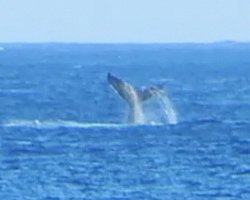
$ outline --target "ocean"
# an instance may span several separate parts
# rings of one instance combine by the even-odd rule
[[[0,191],[0,199],[79,200],[155,200],[159,199],[181,200],[185,199],[196,200],[209,200],[213,199],[228,200],[250,199],[250,58],[250,43],[220,42],[208,44],[98,44],[42,43],[38,44],[6,43],[0,44]],[[113,91],[107,82],[107,76],[109,72],[137,87],[144,87],[163,84],[166,97],[170,102],[162,105],[155,97],[143,103],[144,114],[147,119],[144,124],[127,124],[128,107],[125,101]],[[167,115],[171,110],[176,116],[175,123],[171,123]]]

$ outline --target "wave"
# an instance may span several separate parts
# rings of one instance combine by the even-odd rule
[[[29,89],[0,89],[0,93],[7,94],[29,94],[34,93],[34,91]]]
[[[139,127],[144,126],[142,127],[149,126],[161,126],[165,124],[154,123],[148,124],[129,124],[109,123],[98,123],[92,122],[94,123],[88,122],[70,121],[58,120],[54,121],[50,120],[46,121],[34,120],[10,120],[5,122],[4,122],[0,125],[3,127],[15,127],[19,128],[24,127],[30,128],[47,129],[66,128],[104,128],[102,129],[116,128],[121,129],[119,128]]]
[[[43,121],[37,120],[10,120],[0,123],[0,127],[9,128],[25,128],[46,129],[69,128],[92,129],[115,129],[138,128],[148,128],[152,127],[157,128],[178,127],[180,128],[184,126],[185,127],[193,127],[199,125],[216,125],[221,126],[225,125],[230,127],[231,126],[248,126],[250,125],[250,121],[242,120],[229,120],[209,119],[199,119],[195,120],[192,120],[180,121],[176,124],[172,124],[156,123],[152,122],[147,124],[134,124],[110,123],[88,122],[71,121],[59,120],[47,120]]]
[[[250,121],[248,120],[225,120],[210,118],[203,118],[205,119],[188,120],[182,121],[177,124],[180,125],[190,126],[201,125],[208,125],[206,124],[213,125],[224,125],[228,126],[241,125],[250,125]]]
[[[41,128],[58,128],[62,127],[67,128],[87,128],[91,127],[95,128],[99,127],[104,128],[116,127],[120,127],[129,126],[127,125],[111,123],[91,123],[72,121],[63,121],[65,120],[49,121],[31,120],[11,120],[3,123],[2,124],[3,127],[22,127]]]

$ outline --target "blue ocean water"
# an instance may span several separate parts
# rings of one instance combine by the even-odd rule
[[[66,199],[76,200],[81,199],[93,200],[164,199],[178,200],[187,199],[221,199],[225,200],[242,199],[250,199],[250,45],[246,43],[180,44],[155,44],[148,45],[125,44],[121,45],[109,44],[17,44],[0,44],[0,48],[0,189],[0,199],[41,199],[45,200]],[[158,104],[153,100],[145,103],[145,114],[157,124],[133,125],[126,124],[127,107],[124,101],[107,85],[106,76],[109,71],[137,86],[164,84],[167,94],[173,105],[178,117],[178,124],[172,125],[167,123]]]

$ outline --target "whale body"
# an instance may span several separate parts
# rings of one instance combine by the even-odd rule
[[[145,121],[142,106],[142,102],[143,102],[158,94],[158,93],[162,91],[161,87],[152,86],[147,88],[137,88],[110,73],[108,73],[107,78],[108,83],[112,86],[115,91],[128,103],[129,109],[128,122],[131,123],[137,124],[141,124],[145,123]]]

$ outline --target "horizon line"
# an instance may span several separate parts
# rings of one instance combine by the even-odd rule
[[[186,42],[143,42],[100,42],[93,42],[75,41],[0,41],[1,46],[2,45],[7,44],[75,44],[94,45],[158,45],[171,44],[175,45],[180,44],[220,44],[228,44],[239,43],[243,44],[250,43],[250,40],[248,41],[227,40],[219,40],[217,41],[210,41],[204,42],[200,41],[194,42],[196,41]]]

